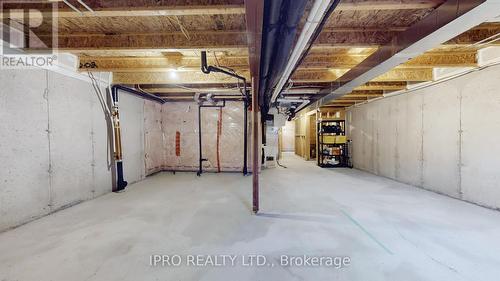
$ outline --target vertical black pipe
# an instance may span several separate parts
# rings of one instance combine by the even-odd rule
[[[198,168],[197,176],[201,176],[202,172],[202,166],[203,162],[202,153],[202,145],[201,120],[201,110],[202,106],[203,105],[199,104],[198,109],[198,129],[199,147],[199,170]]]
[[[247,163],[248,145],[248,138],[247,140],[248,134],[248,100],[246,96],[244,99],[244,156],[243,171],[243,175],[247,175],[248,173]]]

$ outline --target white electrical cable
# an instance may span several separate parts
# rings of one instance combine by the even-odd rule
[[[271,102],[275,102],[283,87],[287,81],[290,75],[301,56],[302,52],[303,52],[314,33],[319,24],[320,24],[324,14],[326,13],[330,5],[331,1],[329,0],[316,0],[311,10],[295,47],[290,58],[283,74],[279,82],[272,95]]]
[[[89,11],[93,13],[94,13],[94,10],[85,3],[84,4],[83,0],[76,0]]]
[[[83,12],[81,11],[73,5],[66,0],[62,0],[65,4],[73,10],[81,15],[83,15]]]

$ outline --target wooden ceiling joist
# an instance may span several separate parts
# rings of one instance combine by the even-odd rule
[[[144,57],[80,57],[80,71],[86,71],[135,72],[158,72],[176,69],[190,70],[194,71],[200,69],[200,57],[191,57],[179,55],[180,56]],[[420,56],[406,63],[399,66],[398,68],[422,68],[445,67],[468,67],[477,65],[476,52],[468,52],[456,53],[450,52],[448,53],[431,53]],[[308,56],[304,62],[300,66],[299,70],[323,70],[332,68],[341,69],[350,69],[363,61],[368,56],[364,55],[337,55],[333,56]],[[237,70],[248,69],[248,57],[240,56],[222,56],[218,55],[217,59],[209,52],[208,59],[209,64],[228,67]]]
[[[102,8],[94,9],[93,13],[86,10],[82,9],[82,14],[76,12],[70,9],[59,9],[55,14],[49,14],[61,18],[73,18],[96,17],[137,17],[160,16],[182,16],[205,15],[243,14],[245,12],[243,5],[219,5],[197,6],[191,6],[187,5],[181,6],[178,5],[174,6],[160,6],[154,7],[148,6],[135,8],[133,9],[129,6],[110,8]],[[15,12],[10,14],[10,18],[22,18],[22,12]],[[34,13],[32,18],[36,19],[38,17],[46,16],[49,12]]]
[[[200,71],[171,71],[167,72],[156,72],[146,73],[142,72],[134,73],[114,73],[113,78],[113,83],[118,84],[187,84],[185,83],[194,84],[208,84],[231,83],[237,84],[237,79],[220,73],[215,73],[205,74]],[[245,77],[249,81],[249,71],[238,73],[238,74]]]
[[[394,36],[404,30],[397,31],[388,27],[386,28],[372,29],[354,28],[347,31],[331,29],[325,30],[321,33],[314,45],[313,49],[318,50],[324,50],[347,47],[352,48],[359,48],[376,47],[390,42]],[[490,24],[488,28],[479,26],[463,33],[442,44],[444,45],[470,45],[487,38],[500,32],[500,25]],[[497,40],[496,44],[500,44]]]
[[[196,71],[201,69],[201,58],[197,56],[170,55],[168,56],[156,57],[151,56],[147,57],[79,57],[79,71],[92,71],[129,72],[155,72],[168,71],[173,69],[188,70]],[[208,53],[207,61],[211,65],[218,65],[228,67],[235,70],[248,69],[248,57],[240,56],[221,56],[220,54],[215,57],[213,53]]]
[[[428,53],[411,60],[397,67],[400,68],[422,68],[445,67],[462,67],[477,66],[477,59],[476,52],[449,52],[447,53]],[[342,55],[324,56],[312,55],[307,57],[298,69],[325,69],[330,68],[349,69],[354,67],[368,57],[368,55]]]
[[[218,32],[193,32],[189,34],[190,38],[187,38],[182,32],[159,34],[129,35],[123,34],[107,35],[73,36],[69,37],[59,36],[59,50],[78,52],[76,51],[89,50],[124,49],[132,50],[135,49],[159,49],[166,50],[193,49],[202,50],[206,49],[215,50],[222,50],[234,48],[242,48],[247,46],[246,32],[235,32],[222,31]]]
[[[425,68],[421,69],[417,68],[415,69],[394,69],[374,79],[373,81],[385,82],[386,81],[411,81],[415,82],[426,81],[432,81],[433,77],[433,70],[430,68]],[[337,69],[310,71],[298,70],[292,77],[293,82],[329,82],[338,80],[349,70],[345,69]]]
[[[406,89],[407,85],[408,84],[405,81],[401,82],[370,82],[365,84],[357,87],[353,90],[358,91],[370,91],[374,90],[387,91],[394,91]]]
[[[344,96],[346,98],[354,97],[352,98],[361,97],[365,97],[370,98],[382,96],[384,93],[384,91],[379,91],[381,90],[375,91],[368,91],[356,90]]]
[[[370,1],[348,2],[350,1],[341,2],[336,9],[336,11],[358,11],[389,10],[405,10],[428,9],[433,8],[444,2],[443,0],[421,0],[417,1],[407,0],[388,0],[376,1],[372,0]]]

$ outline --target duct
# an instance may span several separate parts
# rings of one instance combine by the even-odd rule
[[[263,117],[267,114],[272,89],[274,88],[283,74],[293,46],[298,24],[305,10],[306,0],[268,0],[265,1],[262,52],[260,70],[259,93],[259,103],[262,109]]]
[[[423,19],[406,30],[396,35],[390,43],[381,47],[374,53],[357,66],[350,70],[337,81],[332,83],[330,87],[324,88],[319,92],[326,95],[309,108],[311,110],[326,104],[331,101],[350,92],[356,87],[374,79],[398,65],[407,61],[442,43],[447,41],[477,25],[485,21],[498,15],[500,4],[500,0],[448,0]]]
[[[296,45],[292,53],[285,70],[273,92],[271,99],[271,103],[275,102],[278,96],[295,69],[302,59],[309,52],[308,44],[311,46],[321,31],[324,20],[327,20],[332,11],[335,9],[339,1],[321,0],[316,0],[309,14]]]

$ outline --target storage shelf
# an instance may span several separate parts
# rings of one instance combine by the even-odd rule
[[[336,119],[334,120],[326,119],[328,120],[323,119],[318,121],[317,133],[318,151],[318,157],[317,162],[318,166],[325,168],[351,167],[349,154],[348,153],[349,145],[349,141],[340,143],[330,142],[324,142],[323,139],[327,137],[332,138],[336,136],[342,136],[344,142],[345,138],[345,120],[340,120]],[[334,164],[328,163],[328,159],[333,159],[339,164]],[[336,131],[334,132],[324,132],[323,126],[328,126],[328,131]],[[330,148],[336,150],[336,152],[334,155],[330,150],[329,152]],[[342,153],[339,155],[338,153]]]

